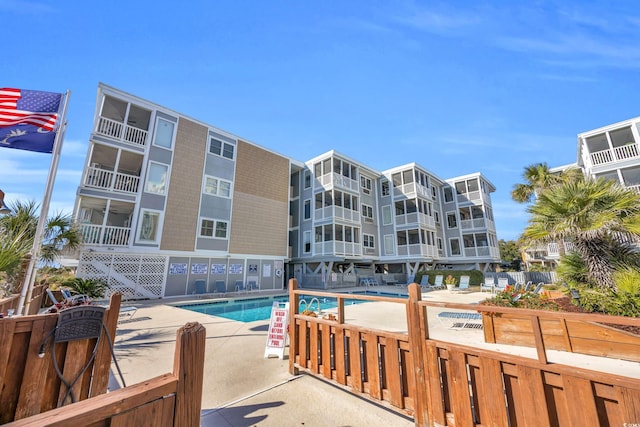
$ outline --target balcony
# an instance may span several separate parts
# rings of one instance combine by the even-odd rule
[[[428,200],[434,200],[431,192],[428,188],[414,182],[410,183],[404,184],[394,187],[394,196],[398,197],[404,195],[410,198],[416,197],[416,195]]]
[[[332,205],[319,209],[315,209],[314,214],[314,219],[317,221],[329,219],[339,219],[351,223],[356,224],[360,224],[361,220],[361,216],[360,212],[342,207]]]
[[[414,212],[412,213],[401,214],[395,216],[396,225],[421,225],[431,229],[435,229],[435,221],[434,217],[424,214],[420,212]]]
[[[325,255],[358,256],[362,256],[362,248],[361,244],[357,243],[338,241],[327,241],[325,242],[318,242],[314,244],[314,255]]]
[[[613,148],[614,150],[608,149],[590,153],[590,159],[593,165],[596,166],[623,160],[631,159],[640,157],[640,151],[637,143],[633,143]]]
[[[479,246],[475,247],[464,247],[464,255],[467,257],[490,257],[495,258],[499,257],[499,252],[498,248],[493,247],[489,246]]]
[[[471,219],[461,220],[460,223],[460,228],[463,229],[489,228],[489,224],[492,223],[490,220],[486,220],[485,218],[474,218],[476,219]]]
[[[424,244],[410,244],[406,245],[398,245],[398,256],[418,256],[434,258],[439,255],[437,247],[435,246]]]
[[[137,193],[139,188],[140,178],[139,176],[113,171],[94,166],[90,166],[87,170],[84,181],[84,186],[112,191],[116,191],[133,194]]]
[[[350,178],[338,173],[331,173],[323,175],[319,178],[320,183],[323,187],[327,189],[332,186],[335,188],[341,188],[354,191],[359,193],[360,189],[360,185],[358,181]]]
[[[98,134],[123,142],[136,146],[141,147],[145,146],[147,138],[148,131],[131,126],[115,120],[109,119],[105,117],[99,117],[95,131]]]
[[[83,243],[88,245],[109,246],[123,246],[125,247],[129,245],[130,235],[131,229],[128,227],[108,226],[104,226],[92,224],[80,224],[80,231],[83,237]]]

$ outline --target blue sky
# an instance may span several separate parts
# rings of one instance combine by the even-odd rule
[[[192,1],[184,4],[165,1],[51,2],[0,0],[4,34],[12,46],[3,48],[0,86],[59,92],[71,89],[67,131],[50,210],[71,213],[87,150],[98,82],[103,82],[212,125],[303,162],[333,148],[379,171],[415,161],[443,179],[480,171],[498,188],[491,196],[499,239],[516,239],[528,221],[525,206],[512,202],[509,193],[527,165],[543,161],[554,167],[576,161],[576,134],[640,115],[640,106],[635,99],[640,86],[640,12],[635,2],[565,1],[552,2],[466,1]],[[42,200],[51,155],[0,148],[0,185],[9,200]]]

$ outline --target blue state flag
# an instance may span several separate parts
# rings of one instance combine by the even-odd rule
[[[58,121],[60,116],[60,109],[62,94],[57,93],[9,88],[0,88],[0,147],[12,148],[45,153],[52,153],[56,134],[59,127]]]

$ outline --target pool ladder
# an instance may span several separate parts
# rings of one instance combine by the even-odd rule
[[[313,305],[314,301],[318,304],[317,305],[318,310],[316,314],[319,316],[322,312],[320,302],[318,298],[315,297],[311,299],[309,303],[304,299],[300,299],[299,304],[305,303],[304,304],[304,310],[300,310],[300,312],[305,312],[303,311],[311,310]]]

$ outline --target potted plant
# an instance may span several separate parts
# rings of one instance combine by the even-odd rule
[[[445,279],[444,281],[447,288],[450,291],[454,290],[457,284],[457,282],[456,278],[451,275],[448,275]]]

